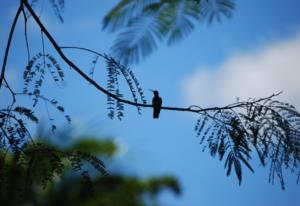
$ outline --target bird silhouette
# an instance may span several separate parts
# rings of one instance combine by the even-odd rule
[[[155,90],[150,90],[153,92],[154,96],[152,100],[153,110],[153,117],[154,119],[158,119],[160,113],[162,102],[161,96],[160,98],[159,96],[159,92]]]

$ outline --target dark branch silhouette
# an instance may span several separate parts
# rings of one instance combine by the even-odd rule
[[[3,61],[1,73],[0,80],[0,88],[1,88],[4,77],[6,66],[8,56],[11,43],[11,42],[15,28],[18,18],[22,10],[23,4],[20,4],[20,5],[17,11],[13,21],[12,26],[10,30],[8,42],[7,43],[5,52]]]
[[[6,108],[0,109],[0,137],[4,144],[0,147],[12,150],[18,160],[20,153],[26,152],[28,139],[32,140],[30,134],[25,125],[25,118],[34,123],[40,122],[32,109],[22,106],[15,106],[17,96],[28,96],[33,98],[33,108],[37,105],[39,100],[51,105],[70,122],[70,117],[65,114],[65,109],[56,100],[43,96],[40,92],[47,70],[56,84],[64,81],[64,73],[58,62],[52,55],[45,52],[45,37],[47,38],[62,60],[86,81],[108,97],[107,102],[109,112],[108,116],[113,119],[116,115],[120,120],[123,116],[124,105],[135,106],[140,114],[140,108],[152,108],[154,112],[153,117],[158,118],[160,111],[165,110],[196,113],[198,117],[195,127],[196,136],[200,138],[200,143],[204,145],[204,151],[207,147],[212,157],[218,156],[220,160],[224,160],[224,164],[228,176],[234,170],[240,185],[242,181],[242,165],[254,172],[250,163],[251,159],[251,154],[254,150],[258,155],[260,162],[263,167],[270,165],[269,181],[273,184],[276,175],[280,181],[281,187],[285,189],[283,171],[288,169],[292,172],[298,172],[298,179],[300,175],[300,113],[291,105],[274,100],[281,92],[263,98],[240,101],[221,107],[213,107],[205,108],[195,105],[184,107],[163,106],[157,91],[154,91],[155,96],[152,104],[147,104],[140,84],[132,71],[109,55],[99,53],[87,48],[71,46],[60,46],[40,20],[30,5],[26,0],[21,0],[20,5],[14,19],[7,44],[0,79],[0,89],[3,84],[12,97],[12,103]],[[15,92],[5,78],[6,64],[13,35],[18,18],[22,11],[25,22],[25,38],[28,57],[28,63],[23,73],[24,85],[24,92]],[[94,67],[100,57],[105,60],[108,74],[107,88],[100,85],[68,58],[63,51],[65,49],[75,49],[88,52],[97,56],[93,61]],[[41,30],[42,51],[32,57],[30,55],[26,25],[28,16],[32,17]],[[134,100],[124,99],[119,87],[119,76],[124,77]],[[104,167],[98,159],[90,156],[89,160],[95,163],[95,167],[104,171]],[[88,158],[84,155],[77,154],[78,162]],[[60,11],[55,3],[57,15],[62,22]],[[55,131],[56,127],[53,123],[51,131]],[[176,10],[176,5],[172,3],[172,8]],[[173,41],[179,37],[173,37]],[[48,114],[51,123],[53,121]]]
[[[104,55],[86,48],[76,47],[60,47],[39,19],[27,1],[22,0],[22,2],[28,10],[34,19],[41,29],[41,30],[47,37],[56,51],[57,51],[61,58],[82,77],[96,88],[105,94],[119,101],[129,105],[143,107],[153,107],[153,104],[147,104],[137,103],[124,99],[119,98],[118,96],[109,92],[104,88],[102,87],[87,75],[69,59],[66,56],[61,49],[68,48],[79,49],[88,51],[96,54],[104,58]],[[236,108],[247,105],[273,98],[273,97],[277,96],[282,92],[275,94],[265,98],[261,98],[252,102],[246,102],[234,103],[234,104],[222,107],[201,108],[197,106],[197,109],[193,109],[194,106],[189,106],[191,107],[184,108],[165,106],[160,107],[163,110],[168,110],[181,111],[192,112],[196,113],[205,112],[213,110],[223,110]],[[2,73],[4,73],[3,71],[5,67],[2,68]],[[8,48],[9,48],[10,42],[9,40]],[[7,50],[7,54],[5,57],[8,55],[8,49]],[[21,11],[22,6],[19,10]],[[1,83],[2,76],[0,80]]]
[[[213,111],[220,110],[229,110],[245,106],[250,105],[270,99],[280,95],[283,92],[279,92],[266,97],[257,99],[257,100],[238,102],[221,107],[216,107],[200,108],[202,107],[196,105],[192,105],[188,107],[180,107],[162,106],[161,109],[164,110],[178,111],[187,112],[197,113]],[[129,100],[125,100],[117,97],[114,95],[109,93],[105,93],[119,101],[129,105],[143,107],[153,107],[153,105],[151,104],[146,104],[136,103]],[[86,51],[97,55],[106,59],[109,58],[105,55],[90,49],[81,47],[71,46],[62,46],[61,49],[76,49]],[[89,83],[93,82],[93,80],[88,77],[87,76]],[[94,86],[97,88],[95,85]]]

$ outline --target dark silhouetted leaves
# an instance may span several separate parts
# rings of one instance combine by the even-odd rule
[[[107,90],[111,93],[122,99],[123,98],[123,94],[121,93],[119,84],[120,80],[120,76],[123,76],[128,86],[131,93],[133,99],[135,103],[139,103],[137,102],[141,101],[141,103],[146,104],[146,100],[142,89],[139,82],[132,71],[128,68],[122,65],[113,58],[107,55],[102,56],[105,58],[106,62],[106,66],[108,74],[107,86]],[[116,116],[120,121],[124,115],[123,113],[124,107],[124,103],[115,99],[110,96],[107,96],[107,103],[108,107],[107,108],[109,112],[108,115],[110,118],[114,118]],[[139,114],[140,112],[140,107],[137,107]]]
[[[33,111],[27,108],[21,107],[17,107],[13,110],[16,112],[22,115],[25,115],[27,118],[36,123],[38,123],[38,119],[35,115],[34,117]]]
[[[252,104],[241,104],[237,111],[230,109],[219,110],[204,114],[197,120],[195,128],[196,134],[200,138],[200,143],[204,144],[204,148],[208,147],[213,158],[218,152],[221,161],[225,155],[225,166],[228,176],[231,172],[233,167],[240,184],[242,180],[242,165],[246,166],[250,171],[255,172],[249,162],[252,156],[251,151],[254,150],[257,152],[261,165],[265,167],[268,162],[270,167],[269,182],[274,183],[275,176],[279,178],[282,189],[286,188],[283,176],[283,171],[288,169],[298,175],[300,162],[300,115],[292,105],[287,104],[269,99],[262,102],[256,102],[254,99]]]
[[[54,57],[49,54],[45,54],[39,53],[38,54],[32,57],[25,68],[23,75],[24,83],[25,81],[24,86],[23,93],[31,94],[29,95],[33,96],[33,106],[35,107],[37,105],[39,98],[40,100],[41,89],[45,76],[46,72],[48,71],[55,83],[56,82],[63,82],[64,80],[64,73],[57,61]],[[30,90],[30,86],[34,88]]]

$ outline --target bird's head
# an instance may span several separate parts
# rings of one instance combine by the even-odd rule
[[[149,90],[152,91],[155,96],[158,96],[159,94],[160,93],[156,90]]]

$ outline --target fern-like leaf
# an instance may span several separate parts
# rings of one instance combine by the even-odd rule
[[[103,28],[113,32],[121,31],[120,32],[112,48],[112,54],[124,64],[137,63],[142,59],[146,57],[152,53],[157,47],[157,41],[162,41],[166,39],[167,44],[171,45],[187,36],[194,28],[194,24],[203,20],[207,15],[210,22],[215,19],[219,19],[222,14],[229,17],[234,6],[233,2],[230,0],[218,0],[200,1],[198,2],[194,0],[168,0],[158,1],[150,0],[146,1],[138,0],[123,0],[113,8],[105,17],[103,21]]]

